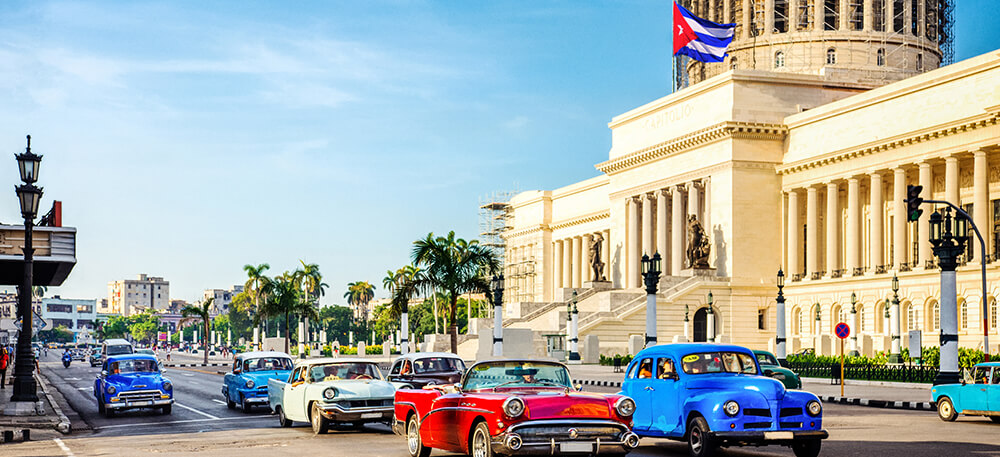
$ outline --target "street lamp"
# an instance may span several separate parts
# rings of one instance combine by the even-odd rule
[[[956,270],[958,257],[965,251],[965,245],[968,240],[966,234],[964,217],[952,218],[950,208],[945,208],[943,216],[940,211],[932,213],[929,222],[933,254],[938,257],[938,265],[941,270],[941,296],[940,319],[941,328],[940,341],[940,372],[933,382],[935,385],[942,384],[958,383],[960,379],[958,363],[958,339]]]
[[[786,330],[785,307],[785,298],[783,295],[784,280],[785,276],[780,266],[777,275],[777,282],[778,292],[776,301],[777,303],[777,314],[776,318],[777,322],[776,337],[776,354],[779,364],[784,363],[786,359]]]
[[[707,301],[708,305],[706,319],[706,342],[715,342],[715,322],[713,306],[714,300],[712,292],[710,291],[707,297]]]
[[[502,356],[502,345],[503,341],[502,324],[502,300],[504,288],[504,276],[502,274],[493,276],[491,283],[492,292],[491,297],[493,301],[494,309],[493,347],[493,356],[497,357]]]
[[[15,188],[24,222],[24,249],[23,280],[19,290],[18,312],[21,318],[21,328],[18,334],[16,360],[13,376],[13,394],[10,401],[17,402],[38,402],[37,386],[33,376],[35,365],[34,355],[31,347],[32,329],[34,314],[31,306],[33,278],[33,258],[32,231],[33,221],[37,213],[42,189],[35,186],[42,157],[30,151],[30,134],[27,138],[27,146],[24,153],[15,155],[23,184]]]
[[[647,294],[646,315],[646,325],[645,348],[657,344],[656,300],[657,286],[661,272],[660,266],[661,260],[659,253],[654,253],[652,258],[645,254],[642,257],[641,263],[643,276]]]
[[[900,339],[901,323],[900,303],[898,295],[899,281],[895,271],[891,283],[892,292],[893,290],[891,329],[891,349],[890,354],[887,360],[890,363],[902,363],[901,350],[901,337]]]
[[[849,356],[856,356],[860,355],[858,348],[858,333],[860,329],[858,325],[857,300],[856,293],[852,292],[851,297],[851,307],[850,311],[851,315],[851,347],[848,353]]]
[[[691,342],[690,335],[689,311],[689,305],[685,303],[684,320],[684,336],[685,342]]]
[[[569,354],[568,359],[570,363],[579,363],[580,359],[578,341],[578,315],[577,300],[578,302],[577,292],[574,290],[570,301],[567,305],[567,319],[569,338]]]

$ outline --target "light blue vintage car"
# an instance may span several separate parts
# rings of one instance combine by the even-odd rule
[[[235,358],[231,372],[224,375],[222,392],[228,408],[233,409],[239,406],[244,413],[249,413],[255,405],[267,406],[268,402],[267,384],[269,379],[287,379],[293,366],[292,358],[287,353],[272,351],[260,351],[238,354]]]
[[[110,356],[103,362],[102,369],[94,384],[94,394],[99,412],[110,418],[117,411],[136,408],[159,408],[163,414],[170,414],[174,400],[171,380],[162,376],[158,362],[155,357],[143,354],[125,354],[127,355]]]
[[[932,388],[932,399],[936,404],[939,417],[945,421],[954,421],[959,414],[974,416],[986,416],[994,422],[1000,423],[1000,362],[977,363],[970,372],[971,377],[964,380],[959,384],[945,384],[937,385]]]
[[[639,352],[628,366],[621,393],[634,399],[637,407],[633,417],[633,432],[643,437],[666,438],[688,442],[690,455],[697,457],[711,455],[717,447],[751,445],[782,445],[791,447],[796,457],[814,457],[819,454],[822,440],[829,436],[822,428],[822,405],[815,395],[806,391],[787,390],[781,382],[763,375],[752,351],[741,346],[718,344],[684,343],[654,346]]]

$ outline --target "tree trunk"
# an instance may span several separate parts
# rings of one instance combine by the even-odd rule
[[[458,328],[456,316],[457,314],[457,294],[453,291],[451,295],[450,314],[449,331],[451,338],[451,352],[457,355],[458,339]]]
[[[204,364],[207,365],[208,363],[208,345],[207,340],[209,328],[209,322],[207,318],[203,319],[204,325],[203,340],[202,338],[203,348],[203,352]]]
[[[289,355],[289,333],[288,318],[288,314],[286,311],[285,316],[285,353]]]

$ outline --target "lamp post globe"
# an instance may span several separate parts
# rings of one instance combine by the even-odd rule
[[[23,184],[15,188],[24,222],[24,248],[23,279],[18,291],[18,313],[21,318],[21,328],[19,332],[16,350],[16,358],[13,375],[13,394],[10,401],[17,402],[38,402],[37,387],[33,374],[35,367],[35,359],[31,344],[34,316],[32,308],[33,259],[32,228],[43,190],[33,184],[37,181],[41,157],[32,153],[30,149],[30,136],[29,134],[25,153],[16,155]]]
[[[30,145],[31,137],[29,134],[27,137],[27,146],[24,153],[16,154],[15,157],[17,161],[21,179],[26,184],[34,184],[37,180],[42,156],[32,153]]]

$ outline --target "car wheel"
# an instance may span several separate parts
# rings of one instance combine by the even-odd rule
[[[819,455],[821,448],[821,440],[817,439],[809,439],[807,440],[797,441],[792,444],[792,449],[796,457],[816,457]]]
[[[940,419],[944,421],[955,421],[957,417],[952,401],[947,397],[941,397],[937,402],[937,408],[938,414]]]
[[[105,413],[105,407],[102,401],[99,400],[97,401],[98,405],[98,410],[99,414],[104,415]]]
[[[236,405],[234,401],[231,400],[228,394],[228,393],[225,394],[227,407],[229,409],[235,409]]]
[[[989,418],[992,422],[996,423],[1000,423],[1000,416],[989,416]]]
[[[277,413],[280,427],[289,427],[292,425],[292,421],[287,418],[284,413],[283,408],[277,406]]]
[[[694,418],[689,422],[688,429],[688,448],[690,457],[704,457],[712,455],[716,446],[709,435],[710,429],[705,419],[699,416]]]
[[[472,457],[492,457],[492,452],[490,435],[488,427],[485,422],[478,422],[473,429],[469,455]]]
[[[326,433],[329,425],[328,419],[323,416],[317,403],[313,403],[311,409],[311,415],[310,419],[313,431],[317,435]]]
[[[161,410],[163,415],[170,415],[172,411],[172,405],[166,405],[161,408]]]
[[[243,413],[251,413],[253,408],[253,405],[247,402],[245,398],[241,398],[241,408]]]
[[[105,407],[104,410],[104,415],[105,417],[110,419],[111,418],[114,416],[114,409]]]
[[[419,428],[416,414],[411,414],[407,421],[406,430],[408,452],[410,457],[429,457],[431,450],[429,447],[423,446],[421,437],[419,432]]]

